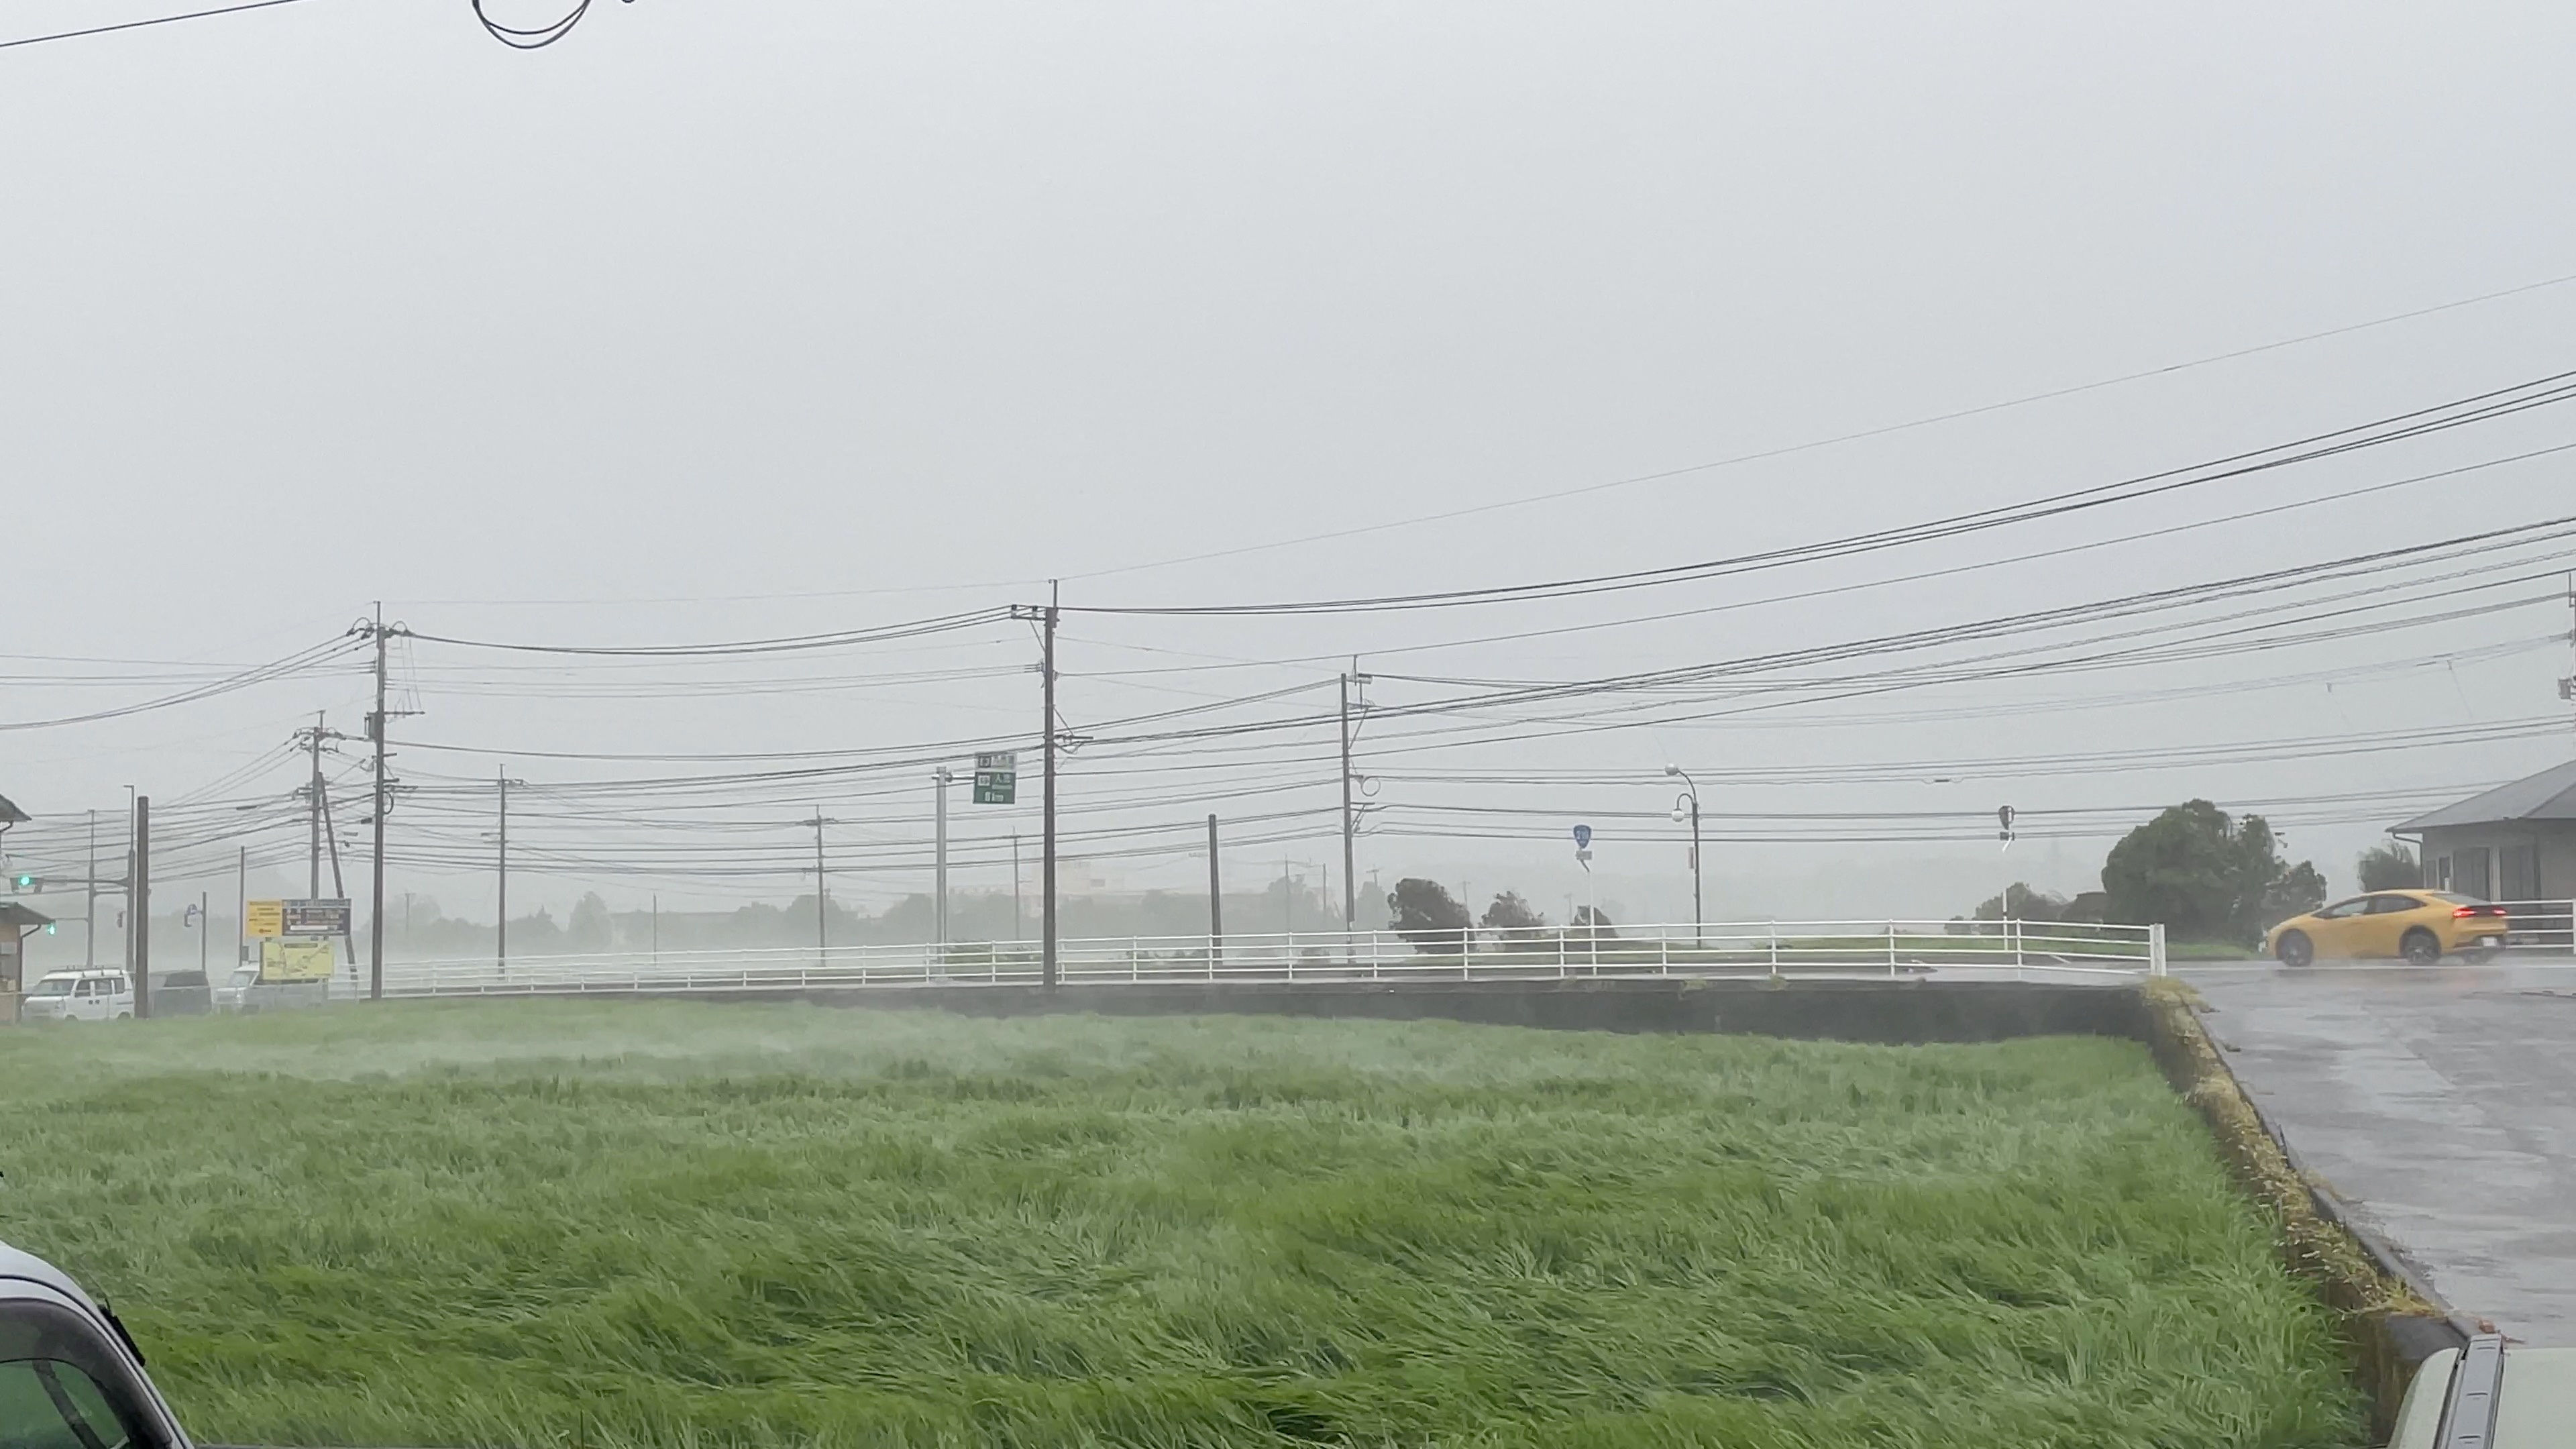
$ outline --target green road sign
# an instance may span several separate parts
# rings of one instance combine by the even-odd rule
[[[977,804],[1015,804],[1016,770],[1016,751],[1011,751],[979,752],[976,757],[973,784],[973,802]]]

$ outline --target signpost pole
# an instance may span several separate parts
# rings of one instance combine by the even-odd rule
[[[496,878],[496,973],[506,978],[507,964],[507,839],[509,782],[505,770],[498,774],[498,824]]]
[[[953,777],[949,768],[943,765],[934,769],[935,817],[934,916],[935,944],[944,948],[949,940],[949,896],[947,878],[947,788]]]

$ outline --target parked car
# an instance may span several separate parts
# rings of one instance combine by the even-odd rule
[[[205,972],[184,969],[152,982],[151,1009],[155,1016],[208,1014],[213,1009],[213,992]]]
[[[2465,1349],[2440,1349],[2420,1365],[2403,1399],[2389,1449],[2452,1449],[2456,1446],[2489,1446],[2493,1449],[2563,1449],[2576,1443],[2576,1348],[2533,1348],[2495,1336],[2472,1337]]]
[[[88,1297],[66,1274],[33,1256],[0,1243],[0,1444],[68,1447],[80,1449],[189,1449],[190,1441],[146,1375],[142,1356],[114,1314]]]
[[[2267,934],[2266,951],[2288,966],[2303,966],[2318,958],[2339,959],[2401,958],[2426,967],[2454,953],[2473,963],[2489,959],[2503,948],[2511,924],[2505,907],[2446,892],[2423,890],[2378,892],[2330,904],[2278,924]]]
[[[324,1005],[329,997],[329,983],[322,981],[273,983],[260,983],[260,966],[247,964],[236,968],[226,981],[212,990],[214,1009],[242,1013]]]
[[[19,1007],[23,1021],[93,1021],[129,1018],[133,1013],[132,985],[123,971],[109,969],[84,969],[52,972],[40,978],[28,990]]]

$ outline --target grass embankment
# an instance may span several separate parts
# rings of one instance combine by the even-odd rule
[[[1725,1037],[1610,1037],[1449,1025],[1230,1019],[969,1021],[940,1015],[678,1004],[472,1003],[0,1033],[0,1235],[55,1258],[116,1298],[192,1430],[229,1443],[498,1445],[1287,1444],[2323,1446],[2355,1443],[2359,1424],[2323,1309],[2276,1264],[2266,1223],[2230,1185],[2207,1136],[2136,1045],[2084,1038],[1908,1050]]]

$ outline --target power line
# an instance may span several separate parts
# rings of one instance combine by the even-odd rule
[[[343,637],[205,684],[135,704],[64,717],[0,722],[0,731],[18,731],[103,722],[204,700],[277,679],[312,671],[333,662],[336,656],[352,652],[352,642]]]
[[[1646,569],[1506,585],[1400,594],[1255,603],[1136,606],[1066,605],[1070,612],[1095,615],[1158,616],[1218,616],[1368,613],[1555,599],[1679,583],[1841,558],[2044,519],[2201,486],[2438,433],[2576,399],[2576,371],[2566,371],[2246,452],[1966,513],[1795,546]]]
[[[997,607],[867,628],[802,635],[695,644],[609,646],[605,645],[563,645],[476,640],[406,630],[408,636],[419,641],[490,650],[565,656],[645,658],[699,658],[801,652],[899,640],[966,629],[1011,619],[1010,610]]]
[[[2452,301],[2176,363],[1980,405],[1695,464],[1436,513],[1065,576],[1079,582],[1443,522],[1542,503],[1558,501],[1800,454],[2045,402],[2403,322],[2576,282],[2576,272]]]
[[[0,49],[10,48],[136,29],[269,8],[295,2],[295,0],[248,0],[244,3],[125,22],[0,41]]]

